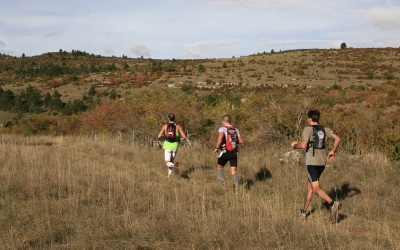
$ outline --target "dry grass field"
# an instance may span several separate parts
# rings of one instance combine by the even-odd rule
[[[329,214],[317,196],[311,204],[312,212],[305,220],[296,216],[295,211],[302,206],[306,183],[304,164],[288,163],[280,164],[279,157],[290,148],[279,148],[269,145],[261,145],[256,148],[244,145],[240,153],[238,172],[241,180],[239,193],[235,195],[233,190],[223,191],[218,182],[215,167],[216,158],[212,153],[212,148],[202,148],[198,146],[180,148],[177,159],[181,164],[181,173],[168,179],[163,162],[163,151],[99,137],[95,140],[81,137],[25,137],[14,135],[0,135],[0,249],[7,249],[400,249],[399,189],[400,185],[399,167],[378,153],[353,156],[341,152],[329,166],[322,177],[322,187],[332,195],[343,201],[339,224],[330,224],[328,218]],[[226,168],[226,178],[231,181]]]
[[[12,113],[7,111],[0,111],[0,124],[4,124],[5,122],[10,121],[15,117],[15,114]]]

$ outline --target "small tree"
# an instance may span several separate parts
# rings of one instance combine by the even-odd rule
[[[88,92],[88,95],[93,97],[96,93],[96,92],[95,88],[92,84]]]
[[[112,89],[109,96],[110,99],[115,100],[117,96],[117,91],[116,93],[115,89]]]
[[[53,96],[52,94],[52,98],[49,104],[50,108],[55,109],[53,110],[57,110],[59,111],[63,109],[64,105],[64,104],[61,100],[61,95],[58,91],[54,91]]]
[[[344,42],[342,43],[341,44],[341,49],[346,49],[347,48],[347,44]]]
[[[50,93],[48,92],[47,92],[43,99],[43,104],[46,108],[47,107],[49,106],[52,99],[52,97]]]
[[[3,110],[10,110],[13,108],[14,104],[15,94],[10,90],[6,90],[4,91],[1,87],[0,89],[0,93],[1,91],[0,98],[0,109]]]
[[[206,70],[205,66],[201,64],[199,64],[198,67],[198,72],[200,73],[204,73]]]

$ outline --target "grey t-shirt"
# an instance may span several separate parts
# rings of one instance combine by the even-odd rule
[[[226,134],[227,130],[227,128],[223,126],[221,126],[218,130],[219,133],[223,133]],[[236,128],[235,127],[237,135],[238,136],[240,136],[240,133],[238,129]]]
[[[306,147],[308,148],[308,149],[306,153],[306,165],[323,166],[325,166],[327,162],[327,148],[323,149],[315,149]],[[307,146],[309,142],[313,140],[313,127],[311,126],[307,126],[309,127],[305,127],[303,131],[302,136],[303,141],[307,141]],[[332,129],[324,127],[324,128],[326,135],[325,140],[332,138],[334,133]],[[312,151],[315,150],[315,152]]]

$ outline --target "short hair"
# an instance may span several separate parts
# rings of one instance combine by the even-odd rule
[[[320,111],[316,109],[312,110],[309,110],[307,113],[307,117],[312,119],[313,122],[319,122],[320,118]]]
[[[231,121],[231,117],[228,115],[224,115],[222,118],[223,121],[230,123]]]
[[[173,113],[169,113],[168,115],[168,119],[171,121],[175,121],[175,115]]]

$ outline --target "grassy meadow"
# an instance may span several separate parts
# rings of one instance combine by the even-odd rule
[[[302,206],[306,188],[306,176],[303,163],[280,161],[281,156],[290,149],[264,145],[257,147],[246,145],[241,147],[238,172],[241,181],[240,190],[236,195],[232,188],[225,192],[218,181],[215,167],[216,157],[212,154],[213,144],[208,148],[197,146],[180,148],[177,157],[181,170],[179,175],[167,178],[162,149],[154,149],[106,138],[91,139],[77,136],[55,137],[1,135],[0,140],[0,249],[7,249],[400,249],[399,188],[400,184],[399,165],[389,161],[380,153],[353,155],[340,152],[335,160],[330,163],[322,177],[322,186],[327,192],[343,201],[339,224],[331,224],[328,219],[329,213],[319,198],[314,196],[311,206],[311,214],[305,219],[298,217],[295,212]],[[228,183],[232,183],[227,167],[225,173]]]

